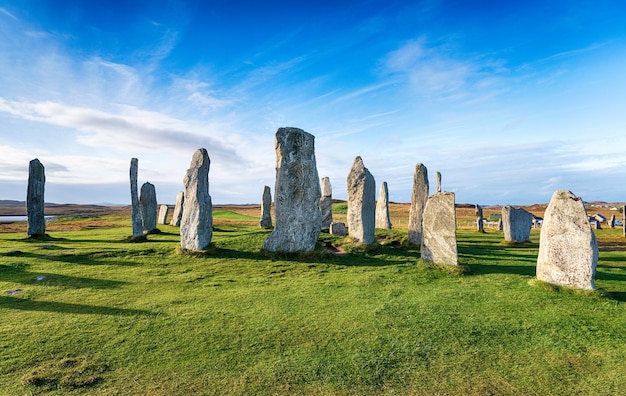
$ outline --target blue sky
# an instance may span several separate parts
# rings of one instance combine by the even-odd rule
[[[0,0],[0,199],[25,200],[29,160],[39,158],[46,168],[46,201],[64,203],[130,203],[128,176],[131,157],[139,158],[139,181],[155,183],[159,203],[173,203],[194,150],[205,146],[211,159],[210,190],[214,203],[259,203],[265,184],[274,187],[275,171],[274,134],[282,126],[299,127],[316,136],[316,154],[319,176],[330,176],[334,198],[346,198],[346,178],[355,156],[360,155],[378,184],[387,181],[391,201],[410,202],[413,169],[420,162],[427,166],[433,193],[435,172],[442,172],[443,190],[456,192],[456,202],[491,204],[525,204],[548,202],[555,189],[568,189],[587,200],[626,201],[626,3],[617,0],[492,2],[484,1],[246,1],[122,1]]]

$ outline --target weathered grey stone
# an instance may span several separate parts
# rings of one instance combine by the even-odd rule
[[[46,227],[44,211],[45,203],[44,199],[45,187],[45,168],[38,159],[32,159],[29,164],[29,173],[27,189],[27,198],[26,202],[27,208],[27,235],[31,237],[44,236]]]
[[[438,170],[436,173],[436,192],[441,192],[441,174]]]
[[[271,208],[271,204],[272,200],[271,195],[271,190],[269,186],[264,186],[264,189],[262,197],[261,208],[261,218],[259,223],[262,228],[268,229],[272,227]]]
[[[172,219],[170,223],[170,225],[175,226],[180,226],[181,221],[182,217],[182,213],[184,200],[184,193],[185,192],[181,191],[177,194],[176,198],[176,202],[174,210]]]
[[[158,224],[163,224],[163,225],[167,224],[167,217],[169,213],[169,209],[168,205],[164,204],[160,205],[159,210],[157,221]]]
[[[180,224],[181,246],[182,249],[192,251],[199,251],[205,249],[210,245],[212,238],[212,225],[213,221],[211,196],[209,194],[209,181],[210,159],[205,148],[199,148],[193,155],[190,165],[183,180],[184,190],[184,198],[182,219]]]
[[[515,208],[509,205],[503,207],[501,211],[502,215],[503,231],[505,241],[520,242],[525,242],[530,240],[530,233],[532,226],[533,218],[532,214],[522,208]]]
[[[423,236],[420,250],[422,261],[444,264],[458,265],[458,259],[456,233],[455,194],[450,192],[439,192],[429,197],[426,203],[423,214]]]
[[[408,241],[412,244],[421,244],[422,238],[422,216],[429,193],[429,186],[427,170],[426,166],[420,163],[418,163],[415,168],[413,179],[411,205],[409,213],[408,230]]]
[[[139,198],[142,220],[143,230],[146,232],[150,232],[156,229],[157,221],[157,203],[155,187],[151,183],[147,182],[142,185]]]
[[[376,228],[387,229],[391,229],[392,225],[390,219],[389,210],[388,187],[387,182],[383,182],[380,187],[378,199],[376,205]]]
[[[477,230],[480,232],[484,232],[484,231],[483,211],[481,206],[477,204],[475,204],[475,213],[477,220]]]
[[[329,177],[323,177],[321,180],[321,190],[320,209],[322,220],[322,229],[328,229],[333,220],[332,213],[332,189]]]
[[[375,214],[376,210],[375,195],[375,179],[364,165],[360,156],[356,156],[347,178],[347,218],[348,234],[359,243],[370,244],[374,242],[375,232]]]
[[[598,230],[602,229],[601,222],[596,220],[594,223],[595,224],[595,228]]]
[[[330,224],[329,230],[330,234],[340,236],[346,236],[347,234],[346,225],[342,222],[334,222]]]
[[[275,138],[276,160],[276,178],[274,203],[275,207],[275,228],[262,245],[265,250],[273,252],[285,252],[310,251],[314,249],[321,231],[321,214],[319,208],[319,201],[321,196],[320,185],[316,164],[314,142],[314,136],[298,128],[279,128]]]
[[[142,216],[139,202],[138,191],[138,158],[132,158],[130,165],[130,178],[131,200],[132,213],[131,217],[132,225],[132,234],[133,238],[141,237],[143,234],[143,227]]]
[[[545,212],[543,224],[540,233],[540,242],[536,273],[538,279],[553,284],[583,289],[595,289],[594,278],[598,257],[598,247],[596,238],[590,225],[582,199],[567,190],[557,190],[553,195]]]
[[[611,219],[610,217],[609,224],[610,228],[614,229],[615,227],[616,219],[616,215],[614,214],[612,214]]]
[[[623,235],[624,236],[626,237],[626,204],[622,209],[623,217],[622,219]]]

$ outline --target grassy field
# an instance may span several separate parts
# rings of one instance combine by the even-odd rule
[[[419,261],[419,250],[401,246],[406,230],[377,231],[378,245],[366,250],[323,232],[319,250],[303,258],[272,256],[260,253],[261,244],[270,232],[257,227],[258,212],[215,210],[214,248],[204,256],[177,255],[178,228],[165,226],[146,243],[126,243],[131,232],[129,218],[118,214],[64,219],[57,221],[48,241],[25,240],[25,232],[0,232],[0,394],[111,395],[254,395],[279,394],[362,395],[366,394],[411,395],[508,395],[611,395],[623,393],[626,383],[626,242],[621,229],[595,231],[601,245],[596,284],[602,291],[584,294],[533,283],[539,233],[533,229],[532,242],[516,246],[502,244],[502,233],[491,229],[483,235],[469,229],[458,230],[460,262],[466,271],[452,271]],[[327,253],[330,245],[349,251],[341,256]]]

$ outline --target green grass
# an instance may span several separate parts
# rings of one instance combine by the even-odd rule
[[[607,293],[580,294],[542,287],[533,282],[539,235],[533,232],[531,242],[514,246],[502,245],[502,232],[458,231],[460,262],[470,270],[460,274],[420,262],[416,248],[402,247],[403,232],[378,230],[378,245],[372,249],[351,248],[349,254],[335,256],[320,247],[317,253],[299,257],[262,254],[260,247],[270,231],[253,226],[221,225],[214,233],[214,248],[204,257],[177,254],[178,228],[160,225],[162,233],[149,236],[147,243],[127,243],[128,218],[108,218],[121,227],[50,233],[52,239],[32,242],[20,234],[0,233],[0,394],[139,395],[208,394],[322,394],[326,395],[485,394],[620,394],[626,387],[626,263],[626,241],[619,236],[620,230],[598,230],[599,241],[606,241],[601,251],[596,284]],[[336,246],[346,243],[345,239],[322,233],[321,243]],[[22,289],[10,297],[5,291]]]
[[[259,217],[248,216],[231,211],[227,210],[219,209],[213,210],[213,218],[217,219],[240,220],[251,220],[258,221]]]

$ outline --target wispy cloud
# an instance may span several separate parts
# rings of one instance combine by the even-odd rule
[[[199,147],[211,147],[213,154],[222,161],[235,162],[243,161],[238,156],[234,148],[206,133],[202,135],[190,131],[191,127],[184,122],[155,112],[142,110],[131,106],[120,107],[119,112],[115,114],[89,108],[69,106],[61,103],[49,102],[18,102],[0,98],[0,111],[4,112],[23,119],[65,127],[85,132],[78,137],[78,142],[84,145],[101,148],[105,147],[116,151],[121,147],[131,147],[155,150],[166,147],[170,150],[176,150],[182,153],[189,153]]]
[[[0,7],[0,14],[3,14],[17,21],[20,18],[18,18],[14,15],[4,8]]]
[[[481,96],[492,97],[502,90],[502,81],[498,74],[505,70],[499,62],[477,58],[461,58],[455,55],[445,48],[429,45],[427,39],[423,37],[408,42],[399,48],[387,54],[383,61],[383,72],[392,75],[404,76],[413,91],[424,97],[433,100],[475,100]]]

